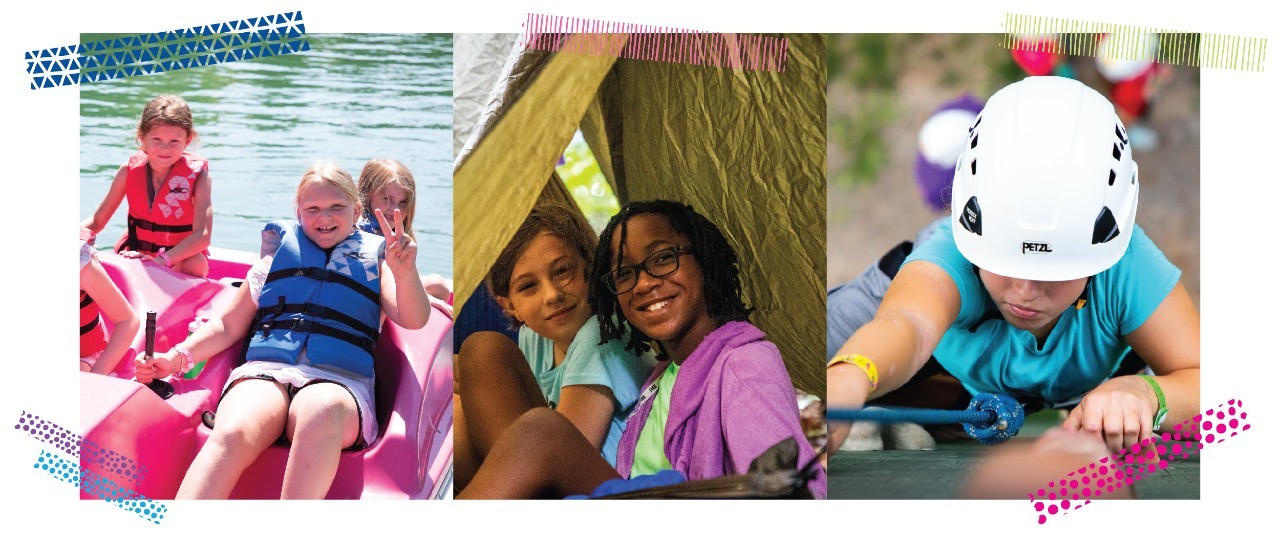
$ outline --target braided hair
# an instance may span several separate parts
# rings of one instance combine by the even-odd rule
[[[676,231],[690,240],[693,256],[701,267],[703,290],[708,312],[718,327],[732,321],[747,321],[752,310],[743,302],[738,274],[738,256],[718,227],[688,205],[665,200],[629,203],[607,223],[597,246],[590,278],[589,303],[600,324],[602,342],[624,338],[630,330],[627,347],[639,355],[647,350],[650,338],[642,332],[626,324],[621,305],[603,278],[621,266],[621,257],[614,257],[611,242],[614,231],[620,231],[619,250],[626,248],[627,221],[638,214],[652,213],[664,217]]]

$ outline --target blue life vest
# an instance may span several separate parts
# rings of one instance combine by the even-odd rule
[[[374,375],[373,352],[378,336],[381,304],[379,270],[382,258],[384,239],[357,230],[328,253],[306,237],[297,223],[284,223],[279,248],[276,252],[260,298],[246,358],[251,361],[269,361],[333,368],[368,377]]]

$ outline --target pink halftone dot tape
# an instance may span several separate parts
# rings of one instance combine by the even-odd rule
[[[1171,432],[1152,437],[1114,455],[1102,458],[1067,474],[1066,478],[1047,482],[1046,487],[1028,494],[1039,524],[1045,524],[1050,516],[1064,515],[1069,510],[1076,510],[1092,502],[1088,498],[1112,493],[1168,467],[1170,463],[1167,458],[1186,459],[1202,450],[1206,445],[1221,442],[1251,428],[1241,401],[1232,399],[1227,402],[1172,427]]]

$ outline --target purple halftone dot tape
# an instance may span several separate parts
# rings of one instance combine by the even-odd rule
[[[55,424],[45,421],[38,416],[23,411],[15,425],[15,429],[27,433],[34,438],[44,443],[52,445],[60,451],[72,456],[78,456],[83,438],[76,434]]]
[[[1088,498],[1108,494],[1133,484],[1168,467],[1171,460],[1186,459],[1202,450],[1206,445],[1221,442],[1251,428],[1241,402],[1233,398],[1227,402],[1172,427],[1170,432],[1155,436],[1067,474],[1066,478],[1047,482],[1046,487],[1028,494],[1039,524],[1045,524],[1050,516],[1057,516],[1091,503]]]
[[[128,457],[111,450],[106,449],[91,441],[86,440],[81,436],[57,425],[44,420],[38,416],[24,411],[15,425],[15,429],[27,433],[41,442],[55,446],[60,452],[73,457],[79,457],[87,465],[95,465],[102,472],[135,482],[141,480],[146,474],[146,468]]]
[[[86,465],[95,465],[100,472],[111,474],[120,479],[127,479],[134,482],[139,481],[145,476],[146,470],[145,466],[140,465],[130,458],[111,450],[103,448],[92,441],[85,440],[82,444],[81,455],[82,463]]]

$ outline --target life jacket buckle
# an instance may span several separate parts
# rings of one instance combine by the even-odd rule
[[[290,320],[289,325],[287,329],[302,333],[310,333],[312,322],[300,317],[295,317]]]

